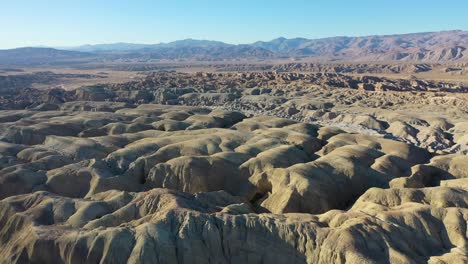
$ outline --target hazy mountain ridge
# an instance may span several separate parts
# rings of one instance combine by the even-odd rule
[[[102,44],[98,44],[92,45],[88,44],[75,47],[62,47],[57,49],[78,51],[81,52],[93,52],[126,51],[148,50],[164,48],[170,48],[193,47],[209,47],[230,46],[234,46],[236,45],[228,44],[223,42],[217,41],[203,40],[186,39],[182,40],[179,40],[167,43],[150,44],[128,43],[122,42],[116,43]]]
[[[468,47],[468,31],[455,30],[449,31],[391,35],[355,37],[336,37],[317,39],[295,38],[291,39],[279,38],[267,42],[261,41],[250,44],[233,45],[218,41],[186,39],[168,43],[152,44],[119,43],[109,44],[87,45],[71,48],[52,49],[48,48],[25,48],[9,50],[0,50],[0,64],[41,64],[66,62],[86,59],[91,60],[136,60],[140,61],[163,60],[194,60],[201,61],[246,60],[284,58],[307,58],[318,61],[346,61],[350,62],[375,61],[439,62],[446,62],[467,61],[468,56],[466,51]]]
[[[0,64],[5,65],[27,65],[54,64],[58,63],[63,62],[71,63],[75,61],[87,61],[97,56],[91,53],[74,51],[53,49],[54,48],[39,48],[27,47],[25,48],[21,48],[6,50],[0,50]]]

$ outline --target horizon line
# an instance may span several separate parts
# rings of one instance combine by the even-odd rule
[[[294,39],[319,40],[325,39],[340,38],[360,38],[378,36],[380,37],[397,36],[420,34],[441,33],[446,32],[459,32],[468,31],[464,29],[446,29],[448,30],[432,31],[426,31],[416,32],[402,33],[380,34],[351,35],[339,35],[324,37],[309,38],[303,37],[294,37],[288,38],[281,36],[268,40],[258,40],[253,42],[247,43],[231,43],[220,40],[211,39],[195,38],[183,38],[165,42],[154,42],[150,43],[138,42],[128,42],[124,41],[110,42],[97,43],[93,44],[88,43],[75,45],[63,46],[36,45],[30,46],[20,46],[9,48],[0,48],[0,50],[10,50],[26,48],[45,48],[61,50],[74,49],[88,46],[111,45],[119,44],[142,45],[155,45],[170,44],[179,41],[195,40],[196,41],[203,41],[220,42],[225,44],[238,46],[243,45],[250,45],[254,44],[258,42],[270,42],[279,39],[293,40]]]

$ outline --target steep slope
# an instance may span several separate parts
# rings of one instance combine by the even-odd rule
[[[398,141],[361,135],[270,116],[248,117],[238,112],[196,107],[143,104],[135,108],[116,102],[77,102],[72,105],[62,103],[60,111],[3,111],[0,127],[0,254],[2,263],[360,263],[467,263],[466,221],[468,217],[467,174],[467,157],[462,155],[433,155],[422,149]]]

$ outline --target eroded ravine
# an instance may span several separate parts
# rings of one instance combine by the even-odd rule
[[[0,252],[6,263],[135,263],[274,262],[278,263],[387,262],[397,263],[437,261],[465,263],[467,252],[467,156],[459,154],[435,154],[406,143],[368,135],[347,133],[334,127],[324,127],[273,116],[247,116],[239,112],[199,107],[142,104],[133,108],[119,107],[107,112],[88,112],[77,106],[90,104],[108,108],[115,103],[75,102],[74,107],[79,110],[65,109],[61,111],[10,110],[1,112],[0,203]]]

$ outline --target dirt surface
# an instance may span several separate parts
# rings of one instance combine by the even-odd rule
[[[336,64],[286,63],[222,64],[202,64],[114,65],[98,68],[13,68],[0,70],[0,133],[0,254],[4,263],[344,263],[468,263],[467,231],[468,209],[468,93],[465,65],[419,64]]]

